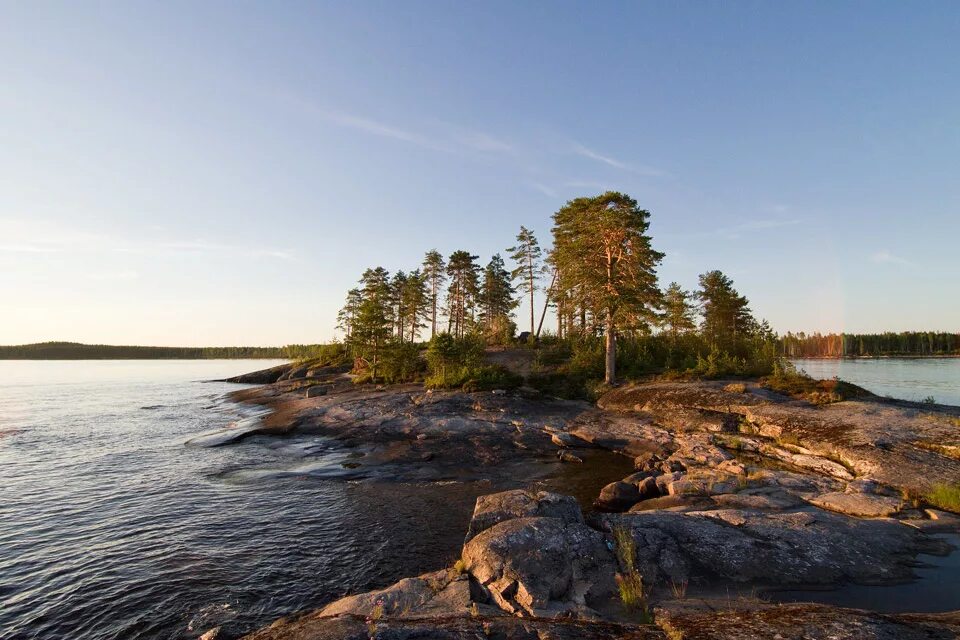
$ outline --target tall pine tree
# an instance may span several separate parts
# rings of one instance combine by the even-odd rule
[[[605,381],[610,384],[616,383],[616,339],[619,317],[635,318],[653,314],[653,308],[660,306],[660,292],[657,286],[656,268],[664,256],[652,248],[649,234],[649,212],[640,208],[635,200],[622,193],[607,192],[593,198],[580,198],[570,201],[554,215],[554,262],[561,275],[563,285],[569,290],[578,306],[591,309],[596,316],[603,318],[605,339]]]
[[[518,290],[529,295],[530,313],[530,336],[534,335],[535,321],[534,295],[537,289],[537,280],[542,271],[542,251],[533,232],[521,225],[520,232],[516,237],[517,245],[508,249],[510,258],[517,264],[510,275],[515,281],[519,281]]]

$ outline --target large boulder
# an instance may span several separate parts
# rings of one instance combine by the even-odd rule
[[[610,600],[615,591],[616,562],[605,535],[583,524],[550,517],[526,517],[501,522],[479,533],[464,546],[462,558],[465,569],[481,584],[493,602],[509,614],[523,613],[540,617],[552,617],[571,614],[592,617],[590,606]]]
[[[641,497],[637,484],[620,481],[607,484],[601,491],[595,503],[597,508],[604,511],[617,512],[628,510],[633,505],[640,501]]]
[[[584,523],[580,507],[573,497],[550,492],[535,492],[517,489],[478,497],[464,542],[468,542],[478,534],[501,522],[512,519],[527,517],[542,517],[557,518],[566,523]]]

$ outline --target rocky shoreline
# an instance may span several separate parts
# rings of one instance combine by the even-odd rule
[[[451,567],[400,582],[383,590],[346,597],[314,612],[291,616],[250,635],[249,639],[394,638],[955,638],[960,634],[960,613],[894,615],[813,604],[770,604],[760,595],[773,588],[897,583],[912,580],[919,554],[948,554],[952,549],[937,533],[960,532],[960,517],[925,505],[921,496],[937,483],[960,484],[960,412],[959,408],[891,402],[873,396],[819,407],[775,394],[750,383],[663,382],[617,387],[593,405],[544,397],[529,389],[507,392],[426,391],[419,385],[355,387],[343,369],[286,366],[235,380],[266,385],[234,393],[235,399],[268,407],[271,412],[235,429],[194,439],[197,446],[223,445],[255,434],[317,433],[348,450],[348,461],[323,472],[361,478],[489,481],[492,487],[520,486],[478,498],[459,560]],[[550,469],[612,454],[625,463],[624,477],[603,487],[586,516],[574,498],[529,487]],[[642,577],[646,603],[642,616],[624,607],[616,579],[632,572]]]

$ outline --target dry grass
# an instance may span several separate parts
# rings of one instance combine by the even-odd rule
[[[688,580],[684,580],[678,581],[671,580],[671,590],[673,594],[676,599],[685,599],[688,587]]]
[[[746,384],[742,383],[730,383],[723,387],[723,390],[727,392],[743,394],[747,392]]]

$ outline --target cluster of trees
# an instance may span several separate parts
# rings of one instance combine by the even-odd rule
[[[243,359],[266,358],[303,359],[313,357],[325,349],[326,345],[289,345],[282,347],[162,347],[142,346],[96,345],[68,342],[47,342],[12,346],[0,346],[0,359],[69,360],[104,359]]]
[[[441,331],[459,339],[478,332],[494,343],[509,340],[516,330],[511,317],[516,304],[512,279],[501,256],[495,254],[484,268],[479,265],[477,256],[463,250],[454,251],[446,260],[437,250],[426,252],[422,265],[410,272],[399,271],[392,275],[382,267],[367,269],[361,276],[358,287],[348,291],[346,303],[338,315],[338,326],[355,356],[369,367],[374,378],[378,377],[378,369],[385,353],[400,345],[417,343],[428,327],[431,340]],[[445,331],[440,315],[447,317]]]
[[[371,368],[374,378],[384,354],[397,352],[397,345],[417,343],[428,327],[431,340],[444,333],[457,340],[479,335],[489,344],[502,344],[512,340],[516,329],[512,316],[522,296],[530,302],[529,336],[539,339],[548,308],[556,310],[558,338],[570,340],[603,339],[605,381],[616,381],[617,341],[650,336],[659,329],[659,338],[676,344],[696,333],[698,350],[734,353],[748,340],[769,340],[774,336],[765,323],[759,325],[751,315],[747,300],[734,289],[732,281],[717,270],[701,275],[699,291],[690,294],[674,282],[664,291],[659,290],[656,270],[664,256],[654,249],[648,232],[650,213],[625,194],[609,192],[597,196],[573,199],[553,215],[552,248],[545,254],[533,232],[521,226],[515,245],[507,250],[514,267],[510,271],[498,253],[483,268],[471,252],[459,249],[446,258],[433,249],[415,270],[391,275],[382,266],[365,270],[358,287],[350,291],[337,323],[359,363]],[[536,292],[545,292],[539,323],[537,319]]]
[[[802,332],[794,334],[789,332],[780,338],[781,353],[787,358],[822,358],[897,356],[931,356],[960,355],[960,334],[941,332],[889,332],[878,334],[806,334]]]

